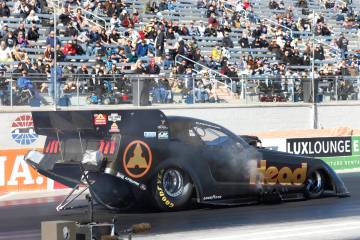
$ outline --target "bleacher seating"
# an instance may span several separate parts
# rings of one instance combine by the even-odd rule
[[[342,78],[359,76],[359,53],[360,47],[359,18],[360,5],[356,0],[349,4],[344,0],[336,1],[334,8],[326,8],[328,0],[305,0],[308,7],[306,11],[297,5],[300,0],[282,0],[283,8],[269,9],[269,1],[255,0],[226,1],[222,0],[210,1],[206,0],[200,1],[184,0],[170,1],[166,0],[160,1],[116,0],[120,10],[116,12],[105,8],[105,1],[93,6],[91,2],[82,1],[80,6],[73,3],[49,1],[44,9],[35,8],[40,23],[25,23],[26,33],[34,24],[38,30],[39,38],[35,43],[18,45],[34,65],[40,59],[45,59],[48,35],[54,28],[54,15],[56,19],[57,36],[61,42],[61,50],[66,55],[56,63],[62,68],[71,64],[77,68],[74,73],[78,72],[84,63],[88,65],[90,74],[98,74],[94,66],[98,64],[103,65],[102,75],[111,70],[111,65],[115,63],[119,73],[131,77],[131,73],[140,73],[135,62],[130,62],[130,55],[115,54],[115,58],[110,58],[117,47],[126,48],[126,41],[131,39],[131,48],[137,48],[143,38],[150,45],[146,57],[134,56],[148,63],[150,58],[155,57],[161,73],[168,74],[174,71],[178,74],[184,74],[186,68],[190,68],[193,75],[200,75],[209,72],[213,82],[223,81],[225,75],[231,80],[232,84],[226,83],[228,91],[222,90],[222,97],[229,99],[235,97],[229,90],[231,89],[239,95],[244,93],[234,91],[234,87],[240,91],[247,88],[241,87],[241,76],[247,75],[249,79],[253,77],[277,76],[277,81],[284,85],[284,79],[301,80],[299,76],[311,76],[312,66],[312,42],[323,48],[319,59],[313,61],[317,76],[322,77],[323,69],[331,70],[331,76],[341,73]],[[92,29],[97,28],[99,32],[104,29],[108,38],[111,32],[113,12],[119,18],[129,19],[115,27],[124,45],[99,40],[101,47],[92,54],[96,40],[92,39]],[[10,30],[16,31],[20,23],[24,23],[24,15],[14,8],[19,5],[19,1],[9,2],[5,3],[11,10],[11,17],[0,17],[0,27],[7,25]],[[172,28],[176,31],[173,39],[165,39],[165,49],[160,56],[156,53],[157,33],[147,32],[151,28],[165,29]],[[55,54],[53,49],[49,61],[39,65],[37,70],[33,70],[30,65],[24,64],[23,68],[47,75],[51,72],[51,61]],[[63,49],[69,40],[78,39],[78,46],[82,48],[83,54],[69,54]],[[213,34],[218,36],[208,36],[199,28],[201,21],[206,28],[211,21],[215,27]],[[351,28],[344,28],[344,20],[338,20],[340,14],[345,17],[346,13],[355,21]],[[169,53],[175,62],[174,69],[170,68],[164,69],[165,53]],[[235,46],[230,48],[222,45],[225,31],[229,31],[229,38]],[[6,73],[16,72],[18,64],[3,63]],[[182,66],[176,55],[183,55],[191,59],[181,71]],[[66,25],[61,14],[68,5],[70,10],[69,20]],[[331,35],[313,34],[318,27],[327,28]],[[331,45],[331,40],[338,40],[342,37],[347,46]],[[298,29],[297,22],[302,19],[308,26],[309,30]],[[267,46],[274,39],[280,50],[276,52]],[[205,59],[198,65],[199,57],[195,58],[194,53],[197,48]],[[261,35],[264,42],[262,47],[252,45]],[[345,74],[343,69],[355,63],[355,70]],[[197,29],[198,34],[191,34],[181,31],[184,26],[189,30]],[[250,45],[240,46],[244,34]],[[135,11],[140,15],[138,21],[132,24],[130,19],[135,19]],[[160,9],[160,3],[167,3],[168,9]],[[294,61],[294,51],[299,51],[299,57]],[[220,54],[214,49],[218,46],[222,47]],[[289,44],[285,51],[284,45],[287,40]],[[347,11],[338,9],[346,5]],[[255,32],[258,27],[263,28],[259,33]],[[276,4],[280,5],[280,0],[273,0]],[[186,44],[184,48],[178,48],[182,43]],[[317,21],[312,27],[314,16]],[[43,84],[41,90],[47,91]],[[45,65],[49,65],[50,69],[46,70]],[[209,17],[209,11],[215,15]],[[221,55],[215,61],[216,54]],[[285,56],[286,50],[291,55]],[[200,89],[207,84],[199,85]],[[310,48],[306,46],[310,42]],[[142,69],[143,73],[149,73]],[[289,32],[289,36],[284,35]]]

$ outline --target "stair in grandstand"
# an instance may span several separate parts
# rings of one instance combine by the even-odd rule
[[[213,87],[215,87],[216,94],[219,98],[219,99],[227,101],[233,99],[233,93],[231,90],[233,84],[232,83],[232,79],[225,75],[219,72],[197,62],[182,55],[177,55],[175,58],[175,64],[180,64],[182,60],[185,60],[192,63],[193,65],[199,67],[197,68],[202,70],[197,70],[193,69],[197,76],[204,77],[203,73],[204,74],[208,75],[209,78]]]
[[[80,9],[84,18],[84,19],[88,24],[90,28],[94,26],[104,29],[110,29],[110,23],[106,17],[102,16],[91,11],[89,11],[81,7],[80,7],[77,6],[72,8],[72,11],[76,11],[79,9]]]
[[[218,85],[216,88],[216,93],[219,99],[226,102],[232,102],[230,101],[234,100],[234,96],[229,87],[222,84],[223,85]]]

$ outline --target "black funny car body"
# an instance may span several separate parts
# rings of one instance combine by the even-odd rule
[[[230,205],[260,202],[267,199],[276,199],[280,200],[321,197],[325,192],[338,196],[349,196],[348,192],[342,181],[326,163],[319,159],[270,150],[257,146],[259,141],[256,137],[246,136],[238,136],[221,126],[207,121],[187,117],[167,116],[159,110],[89,110],[81,111],[32,112],[36,134],[47,136],[42,153],[31,150],[24,159],[40,173],[69,187],[76,188],[81,185],[87,186],[94,200],[111,209],[125,208],[136,202],[151,202],[161,210],[175,210],[185,208],[193,198],[200,203],[223,205]]]

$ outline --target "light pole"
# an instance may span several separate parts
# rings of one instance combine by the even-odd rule
[[[56,1],[54,0],[53,3],[53,9],[54,13],[53,17],[54,27],[54,42],[53,40],[54,46],[54,57],[53,74],[54,74],[53,78],[54,83],[53,81],[54,101],[54,109],[56,112],[57,108],[57,68],[57,54],[56,50],[57,40],[57,16],[58,0]],[[51,76],[49,77],[51,78]]]
[[[312,95],[312,124],[313,129],[317,129],[318,127],[318,119],[317,106],[315,94],[315,81],[314,77],[315,71],[315,57],[314,59],[315,53],[315,29],[316,25],[315,20],[315,12],[313,9],[312,33],[312,60],[311,79],[311,87]]]

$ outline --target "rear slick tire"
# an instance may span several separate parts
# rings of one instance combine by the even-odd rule
[[[155,206],[162,211],[175,211],[183,209],[187,207],[190,203],[192,195],[193,189],[193,185],[191,181],[189,176],[183,171],[177,168],[169,168],[160,170],[154,180],[153,189],[152,193]]]
[[[305,183],[305,197],[309,199],[312,199],[319,198],[323,195],[325,188],[325,178],[324,174],[321,171],[317,170],[313,170],[308,176]]]

